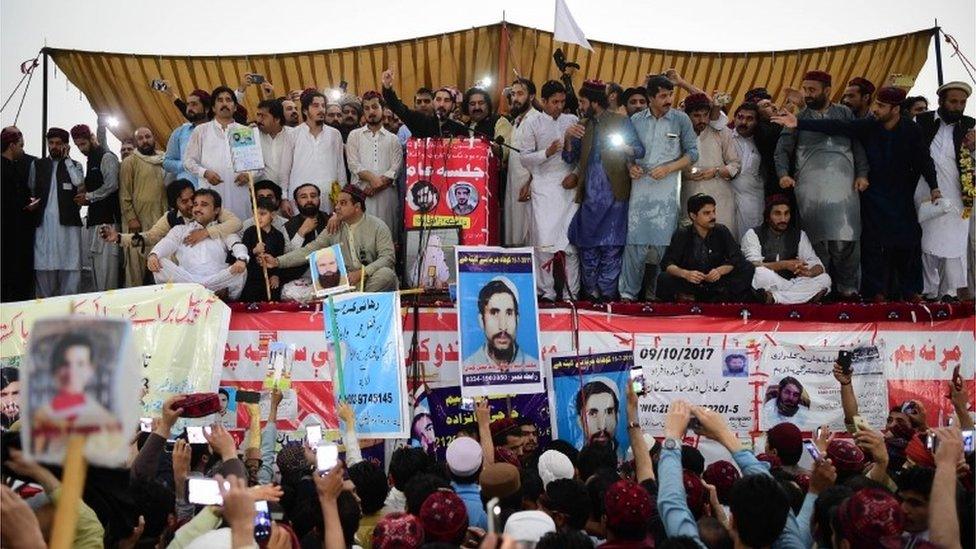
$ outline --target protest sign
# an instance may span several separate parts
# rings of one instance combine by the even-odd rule
[[[781,344],[775,347],[767,347],[760,361],[760,371],[765,375],[766,383],[761,394],[760,426],[764,431],[781,422],[795,423],[802,431],[814,431],[819,425],[830,425],[832,430],[844,430],[844,414],[841,406],[840,385],[832,373],[840,350],[853,351],[852,383],[858,402],[859,415],[876,430],[885,426],[888,410],[888,393],[883,360],[883,347],[879,345],[862,346],[854,349],[834,346],[808,347],[790,344]]]
[[[235,125],[228,133],[228,140],[234,172],[258,171],[265,168],[262,149],[258,137],[258,130],[249,126]]]
[[[238,425],[237,415],[239,407],[236,398],[238,388],[231,386],[221,386],[218,390],[218,397],[220,404],[220,408],[218,412],[209,417],[208,423],[219,423],[229,429],[235,429]]]
[[[633,351],[620,351],[616,352],[576,356],[553,357],[551,362],[553,387],[551,408],[554,421],[554,437],[572,443],[578,448],[593,442],[609,443],[615,448],[619,457],[623,458],[629,446],[627,407],[626,403],[628,386],[631,380],[630,373],[634,363]]]
[[[309,267],[312,278],[314,292],[317,297],[325,297],[350,290],[352,287],[349,283],[348,276],[340,244],[335,245],[320,249],[309,255]]]
[[[734,431],[748,434],[753,426],[753,389],[750,383],[750,374],[755,371],[761,347],[721,347],[722,340],[703,336],[660,336],[638,335],[635,339],[634,364],[642,369],[646,394],[640,398],[639,414],[642,430],[656,436],[663,436],[664,420],[671,402],[684,399],[693,405],[702,405],[722,415]]]
[[[450,284],[456,283],[457,273],[454,248],[460,243],[460,233],[458,227],[448,227],[444,228],[419,229],[407,229],[406,234],[406,251],[404,265],[404,275],[408,286],[423,288],[428,291],[447,291]]]
[[[291,388],[291,373],[296,347],[294,344],[289,345],[282,342],[272,342],[269,347],[268,368],[263,387],[266,389],[274,389],[285,390]]]
[[[463,396],[485,396],[499,394],[539,393],[543,390],[541,364],[539,359],[538,320],[532,248],[504,248],[458,246],[456,250],[456,264],[458,268],[458,309],[459,313],[458,334],[461,352],[461,384]]]
[[[106,467],[119,467],[125,464],[128,453],[128,438],[140,418],[137,369],[138,357],[132,345],[131,324],[123,320],[72,316],[39,320],[34,324],[25,359],[22,379],[27,397],[24,401],[22,439],[23,448],[34,459],[42,463],[60,464],[64,461],[70,437],[77,435],[85,436],[84,457],[91,463]]]
[[[407,398],[405,361],[400,323],[400,301],[398,293],[358,293],[335,297],[329,306],[335,308],[335,315],[323,314],[326,339],[331,340],[336,332],[342,354],[341,371],[336,372],[337,392],[353,408],[356,418],[356,431],[364,438],[404,438],[407,434]]]

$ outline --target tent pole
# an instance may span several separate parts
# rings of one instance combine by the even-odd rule
[[[42,111],[41,115],[42,131],[40,136],[42,141],[41,152],[41,158],[47,158],[47,146],[46,135],[48,128],[48,99],[49,77],[48,64],[49,56],[47,46],[42,49],[43,60],[42,101]]]
[[[938,22],[936,18],[935,23],[935,50],[937,74],[937,81],[940,88],[944,83],[942,60],[941,47],[941,27],[938,26]]]

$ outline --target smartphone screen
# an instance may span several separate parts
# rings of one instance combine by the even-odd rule
[[[974,434],[976,434],[973,430],[965,430],[967,431],[962,431],[963,447],[965,453],[970,453],[974,451]]]
[[[140,418],[140,431],[148,433],[152,432],[152,422],[153,422],[152,418]]]
[[[314,447],[318,446],[322,439],[322,429],[320,425],[307,425],[306,428],[306,438],[307,442],[310,447]]]
[[[267,501],[256,501],[255,503],[254,536],[255,540],[260,543],[268,540],[271,535],[271,516],[269,512]]]
[[[461,401],[460,410],[468,412],[472,412],[474,409],[474,399],[470,397],[463,397]]]
[[[218,505],[222,504],[222,497],[216,480],[208,478],[190,478],[188,481],[188,502],[200,505]]]
[[[487,527],[487,533],[490,534],[502,532],[501,531],[500,500],[496,497],[488,501],[486,505],[486,512],[488,516]]]
[[[316,450],[317,470],[321,472],[329,471],[335,467],[338,461],[338,447],[334,444],[319,445]]]
[[[816,445],[811,441],[804,441],[804,447],[814,461],[819,461],[821,458],[821,454],[819,450]]]
[[[191,444],[204,444],[208,442],[204,434],[204,428],[208,434],[211,428],[208,426],[189,426],[186,428],[188,441]]]

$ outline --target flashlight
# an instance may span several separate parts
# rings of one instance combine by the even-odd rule
[[[477,82],[477,86],[481,88],[486,88],[490,87],[492,83],[492,79],[491,77],[486,75],[481,80]]]
[[[621,147],[624,143],[624,139],[622,135],[616,133],[609,136],[609,140],[612,146],[617,147]]]
[[[108,126],[113,128],[118,127],[119,123],[120,123],[117,117],[113,116],[109,116],[106,120]]]
[[[339,90],[337,89],[333,89],[329,91],[329,96],[332,101],[337,101],[341,98],[342,94],[343,93]]]

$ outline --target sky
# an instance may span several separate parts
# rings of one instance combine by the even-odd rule
[[[140,54],[210,55],[284,52],[336,48],[397,40],[495,23],[504,17],[508,22],[552,31],[554,0],[478,0],[380,0],[356,4],[327,0],[291,0],[288,4],[253,0],[236,0],[232,3],[173,0],[163,3],[126,0],[1,0],[0,5],[0,97],[5,101],[20,80],[20,63],[35,56],[43,46]],[[567,0],[567,4],[588,39],[652,48],[700,51],[763,51],[810,47],[866,40],[933,27],[937,18],[944,31],[954,36],[970,60],[976,61],[976,3],[971,0],[934,0],[927,2],[900,0],[821,0],[817,3],[775,0],[699,0],[691,10],[687,3],[650,0]],[[96,116],[85,97],[51,64],[49,106],[49,124],[67,128],[82,122],[94,128]],[[37,69],[17,122],[25,136],[27,153],[40,154],[41,69]],[[928,96],[933,103],[937,86],[934,46],[930,46],[929,56],[910,94]],[[947,44],[943,44],[944,79],[972,82]],[[3,127],[13,123],[23,86],[0,114]],[[967,114],[976,115],[976,99],[967,105]],[[117,151],[120,143],[110,136],[108,146]]]

